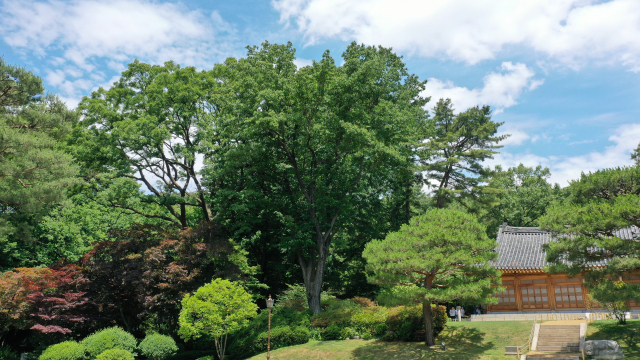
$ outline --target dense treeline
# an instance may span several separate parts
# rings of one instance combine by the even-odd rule
[[[99,89],[83,99],[77,110],[70,110],[54,95],[45,95],[41,79],[29,71],[0,62],[0,314],[0,345],[9,344],[16,350],[31,350],[69,338],[79,339],[92,331],[115,324],[141,338],[150,330],[176,335],[181,299],[215,277],[239,281],[261,307],[266,294],[280,294],[294,284],[303,284],[307,306],[314,315],[321,312],[321,294],[327,292],[339,298],[375,297],[381,290],[366,279],[364,246],[402,228],[410,219],[431,209],[452,208],[479,220],[491,240],[502,222],[517,226],[536,226],[550,204],[568,197],[568,193],[549,183],[548,168],[484,168],[482,162],[495,154],[505,136],[496,135],[501,124],[492,120],[489,106],[476,107],[455,113],[450,100],[441,99],[434,105],[421,96],[425,83],[409,72],[401,58],[389,49],[352,44],[343,52],[340,66],[328,52],[310,66],[296,68],[293,46],[264,43],[261,47],[249,47],[246,58],[231,58],[203,72],[176,64],[152,65],[134,61],[110,89]]]

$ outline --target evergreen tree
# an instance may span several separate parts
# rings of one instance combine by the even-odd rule
[[[391,233],[383,240],[376,240],[367,244],[363,256],[367,262],[367,269],[370,273],[369,280],[386,288],[381,295],[382,299],[404,303],[409,302],[422,304],[426,335],[425,345],[430,346],[435,344],[431,305],[456,301],[472,303],[491,303],[496,301],[492,297],[500,288],[493,286],[498,284],[500,274],[489,262],[496,259],[497,255],[494,250],[497,246],[496,240],[487,238],[485,229],[472,215],[451,209],[434,209],[428,211],[423,215],[412,218],[408,225],[403,225],[399,231]]]
[[[31,240],[33,227],[50,208],[59,204],[65,199],[67,190],[76,180],[78,168],[74,163],[73,158],[64,151],[62,142],[77,119],[77,114],[67,109],[64,103],[53,95],[43,95],[44,91],[42,80],[31,72],[24,69],[6,64],[0,57],[0,260],[0,267],[15,256],[20,247]]]
[[[556,234],[555,240],[546,245],[547,261],[551,263],[550,271],[567,273],[571,275],[583,274],[586,286],[590,288],[592,296],[599,302],[612,305],[630,300],[640,301],[640,284],[621,282],[622,277],[629,272],[640,269],[640,242],[622,239],[617,236],[619,230],[626,229],[640,240],[640,167],[601,170],[588,174],[582,174],[580,179],[572,182],[569,187],[570,195],[566,201],[555,203],[540,220],[540,226]],[[594,264],[606,265],[594,268]]]
[[[494,150],[501,147],[498,143],[507,137],[507,135],[497,136],[497,129],[503,123],[498,123],[491,120],[491,111],[489,106],[474,107],[455,115],[450,99],[440,99],[433,110],[435,116],[428,121],[433,135],[424,144],[422,160],[427,176],[428,185],[436,189],[435,195],[437,208],[443,208],[447,200],[455,197],[459,198],[467,196],[473,193],[482,180],[488,176],[490,172],[481,165],[482,161],[489,159],[498,152]]]
[[[639,143],[637,148],[632,152],[631,157],[635,162],[636,167],[637,166],[640,166],[640,143]]]

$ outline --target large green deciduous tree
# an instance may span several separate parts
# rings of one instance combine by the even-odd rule
[[[423,215],[412,218],[408,225],[403,225],[399,231],[388,234],[384,240],[375,240],[366,245],[363,255],[367,262],[367,269],[370,273],[369,280],[384,287],[381,297],[391,301],[419,303],[423,305],[426,336],[425,344],[431,346],[435,344],[431,305],[457,301],[472,303],[493,303],[496,299],[492,297],[498,289],[500,273],[489,263],[498,257],[494,250],[497,246],[496,241],[487,237],[485,228],[471,214],[449,209],[434,209],[428,211]]]
[[[67,109],[64,103],[52,95],[43,95],[44,91],[42,80],[31,72],[24,69],[6,64],[0,57],[0,258],[7,259],[11,258],[21,245],[30,240],[33,226],[49,208],[62,202],[65,198],[68,187],[74,183],[79,168],[73,163],[73,158],[63,150],[63,141],[77,119],[77,114]]]
[[[258,307],[253,303],[252,298],[239,284],[221,279],[217,279],[201,287],[192,295],[186,294],[182,301],[182,308],[179,319],[179,335],[186,341],[204,336],[210,336],[214,338],[217,355],[220,360],[224,359],[227,338],[228,334],[240,329],[248,324],[249,320],[257,315]]]
[[[599,302],[612,304],[629,300],[640,301],[640,284],[619,282],[622,276],[631,271],[640,269],[640,214],[640,167],[601,170],[591,174],[582,174],[580,180],[572,181],[569,187],[570,195],[566,201],[554,204],[540,220],[540,226],[555,233],[555,240],[546,245],[547,259],[551,264],[550,270],[554,272],[564,272],[573,275],[582,274],[586,285],[590,288],[592,296]],[[636,241],[622,239],[616,236],[616,231],[629,227],[635,235]],[[606,266],[593,268],[593,264],[606,262]]]
[[[211,114],[215,108],[208,99],[216,82],[208,71],[197,72],[193,67],[183,68],[169,61],[162,66],[151,65],[135,61],[122,74],[120,80],[107,90],[101,88],[91,94],[91,98],[84,98],[79,107],[84,115],[82,131],[77,133],[76,152],[87,168],[101,173],[111,172],[120,177],[126,177],[143,184],[148,195],[143,200],[158,205],[167,210],[165,214],[145,212],[127,202],[127,197],[111,199],[111,205],[150,217],[168,221],[183,229],[189,226],[189,209],[197,209],[197,218],[208,221],[214,218],[210,208],[209,193],[205,191],[198,172],[202,159],[202,144],[205,140],[201,133],[203,124],[211,121]]]
[[[475,107],[469,109],[456,115],[450,99],[440,99],[433,109],[434,115],[428,122],[433,134],[425,144],[421,155],[427,180],[429,185],[435,188],[436,208],[443,208],[447,200],[456,197],[460,198],[473,193],[482,180],[487,178],[489,171],[482,167],[482,162],[497,153],[495,149],[502,147],[497,144],[508,136],[497,134],[498,127],[503,124],[491,121],[491,111],[489,106]]]
[[[343,54],[344,64],[337,66],[327,50],[320,61],[299,69],[295,66],[295,51],[291,45],[273,45],[265,42],[262,47],[249,47],[247,58],[227,60],[224,65],[216,68],[220,84],[215,101],[219,106],[212,131],[220,137],[220,145],[213,149],[208,171],[213,187],[224,188],[226,197],[219,197],[217,202],[234,204],[229,213],[244,214],[235,225],[250,227],[254,218],[268,212],[278,225],[278,236],[272,240],[282,253],[286,253],[300,265],[310,307],[315,314],[321,312],[320,297],[327,260],[331,256],[333,239],[347,221],[358,214],[361,202],[382,197],[389,190],[391,179],[411,169],[413,150],[421,140],[426,138],[426,112],[423,108],[427,100],[420,96],[425,84],[409,73],[400,58],[389,49],[363,46],[352,43]]]
[[[555,200],[562,196],[562,192],[558,184],[552,185],[548,181],[551,174],[548,168],[537,167],[533,168],[520,164],[516,167],[511,167],[504,171],[500,166],[496,166],[484,192],[486,198],[479,201],[472,201],[472,210],[478,213],[481,221],[486,225],[489,237],[496,238],[499,226],[504,223],[514,226],[529,227],[538,226],[538,219],[545,214],[547,207]]]

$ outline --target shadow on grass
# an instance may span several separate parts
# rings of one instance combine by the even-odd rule
[[[626,325],[617,324],[617,321],[608,321],[606,322],[595,322],[589,325],[594,331],[588,335],[587,340],[613,340],[618,342],[623,348],[625,356],[633,355],[633,358],[640,358],[640,348],[638,344],[640,341],[640,321],[627,321]]]
[[[393,343],[381,342],[377,342],[355,349],[352,353],[353,358],[358,360],[391,359],[407,360],[412,359],[479,359],[483,353],[493,347],[493,342],[483,343],[485,333],[473,328],[459,327],[458,328],[448,329],[442,332],[436,340],[437,346],[430,348],[421,343],[405,343],[399,342]],[[444,341],[448,350],[442,351],[439,344]]]

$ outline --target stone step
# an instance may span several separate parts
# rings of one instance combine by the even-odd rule
[[[539,351],[560,352],[567,352],[565,353],[574,352],[578,352],[579,350],[579,345],[575,346],[554,346],[538,345],[536,350]]]

